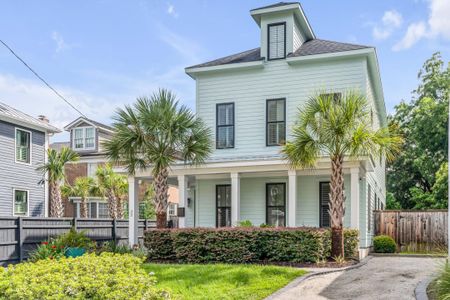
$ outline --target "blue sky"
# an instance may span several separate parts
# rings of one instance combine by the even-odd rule
[[[10,1],[2,3],[0,23],[0,38],[10,45],[18,54],[90,118],[109,123],[115,108],[134,101],[136,97],[150,94],[159,87],[169,88],[175,91],[183,103],[194,109],[195,95],[195,85],[193,80],[183,72],[185,67],[259,46],[259,28],[248,13],[250,9],[270,4],[277,1],[193,1],[56,1]],[[301,2],[307,16],[318,38],[373,46],[377,48],[388,113],[403,99],[410,99],[411,92],[417,85],[417,73],[424,61],[439,50],[447,62],[450,58],[450,0],[356,1],[306,0]],[[32,115],[46,114],[55,125],[62,127],[77,117],[77,113],[65,104],[47,89],[4,48],[0,47],[0,100]],[[61,135],[57,140],[64,139],[67,135]]]

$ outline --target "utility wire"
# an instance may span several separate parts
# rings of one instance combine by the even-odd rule
[[[86,118],[86,116],[78,109],[72,104],[55,89],[44,79],[35,71],[17,54],[2,40],[0,38],[0,41],[11,53],[29,69],[35,76],[39,79],[50,89],[60,98],[67,104],[76,111],[82,116]]]

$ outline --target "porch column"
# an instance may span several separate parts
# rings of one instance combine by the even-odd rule
[[[187,200],[188,193],[187,190],[187,177],[184,175],[179,175],[178,178],[179,201],[178,207],[184,209],[184,213],[183,217],[178,216],[178,224],[179,228],[184,228],[185,226],[185,216],[186,212],[185,207]]]
[[[133,176],[128,176],[128,186],[129,192],[128,190],[129,208],[129,245],[132,246],[138,243],[138,225],[139,215],[138,186],[138,180]]]
[[[351,177],[350,179],[351,183],[351,228],[358,229],[359,231],[359,216],[360,212],[359,207],[359,168],[352,168],[350,169]]]
[[[296,179],[297,178],[296,174],[296,170],[289,170],[288,173],[288,210],[287,208],[288,213],[287,226],[290,227],[295,227],[296,225],[296,197],[297,199],[296,188],[297,184]]]
[[[232,226],[236,226],[240,220],[240,182],[239,173],[232,173],[230,174],[231,178],[231,222]]]

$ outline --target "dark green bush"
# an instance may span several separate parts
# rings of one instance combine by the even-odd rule
[[[180,262],[197,263],[221,262],[228,263],[242,263],[268,261],[281,262],[316,262],[330,257],[331,249],[330,231],[325,229],[309,228],[260,228],[256,227],[242,228],[238,227],[221,229],[200,228],[169,230],[152,230],[145,232],[144,245],[149,249],[149,260],[175,260]],[[347,257],[355,257],[358,249],[358,230],[344,230],[345,242],[345,253]]]
[[[374,252],[379,253],[395,253],[396,251],[397,246],[395,241],[389,236],[385,235],[382,235],[374,237],[373,242],[374,248]]]

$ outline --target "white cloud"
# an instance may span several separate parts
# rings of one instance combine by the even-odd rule
[[[56,51],[57,53],[62,51],[71,49],[73,46],[73,45],[66,43],[61,34],[56,31],[53,31],[51,37],[56,43]]]
[[[177,18],[179,15],[177,11],[176,12],[175,7],[174,5],[169,3],[168,5],[167,12],[170,15],[175,18]]]
[[[411,23],[402,39],[394,45],[393,50],[398,51],[410,48],[419,41],[424,38],[433,39],[437,39],[441,38],[450,40],[450,0],[428,0],[429,8],[428,21],[420,21]]]
[[[410,48],[414,44],[421,39],[426,36],[427,32],[426,24],[423,22],[419,22],[417,23],[413,23],[409,25],[406,33],[404,37],[392,47],[394,51],[398,51]]]
[[[382,18],[380,23],[376,24],[373,28],[373,37],[378,40],[382,40],[388,38],[393,33],[395,29],[399,28],[402,25],[403,19],[401,14],[394,10],[390,10],[385,12]]]

